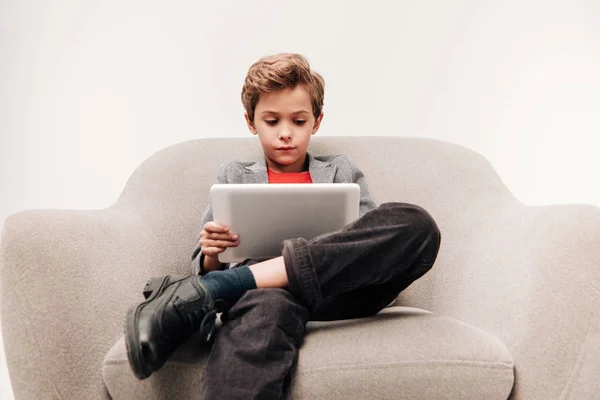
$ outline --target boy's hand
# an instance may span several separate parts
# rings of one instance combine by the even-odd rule
[[[230,232],[229,227],[224,225],[220,225],[213,221],[212,221],[205,224],[200,234],[200,243],[202,254],[209,257],[216,257],[218,254],[223,252],[228,247],[237,247],[239,244],[239,238],[237,234]]]

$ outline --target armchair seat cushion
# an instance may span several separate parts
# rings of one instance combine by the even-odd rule
[[[290,383],[290,398],[345,399],[359,398],[380,399],[403,399],[426,398],[462,399],[467,398],[506,399],[510,394],[514,380],[514,367],[513,360],[506,347],[498,338],[466,323],[447,317],[440,316],[420,309],[396,306],[387,308],[371,318],[326,322],[309,322],[305,339],[300,351],[297,366]],[[197,399],[202,392],[202,379],[210,348],[199,343],[198,338],[194,336],[174,353],[164,367],[145,380],[140,381],[135,378],[129,366],[123,337],[118,341],[107,354],[103,363],[103,378],[112,399]]]

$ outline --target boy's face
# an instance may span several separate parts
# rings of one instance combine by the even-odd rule
[[[311,136],[317,132],[321,122],[323,113],[316,120],[313,114],[311,99],[309,93],[304,86],[299,85],[292,89],[288,88],[279,91],[270,93],[262,93],[256,106],[254,121],[249,121],[247,113],[245,117],[249,128],[252,133],[258,135],[265,154],[267,165],[270,169],[276,172],[301,172],[304,166],[308,144]]]

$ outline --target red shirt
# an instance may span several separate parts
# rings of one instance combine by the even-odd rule
[[[275,172],[269,169],[268,170],[268,179],[269,183],[312,183],[312,180],[308,171],[296,173],[281,173]]]

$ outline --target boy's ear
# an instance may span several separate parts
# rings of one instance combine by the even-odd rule
[[[317,119],[316,119],[312,129],[312,135],[313,135],[317,132],[320,127],[320,125],[324,115],[322,111],[321,113]]]
[[[244,116],[248,127],[250,131],[253,135],[257,135],[257,131],[254,125],[253,121],[250,120],[248,114],[244,112]]]

